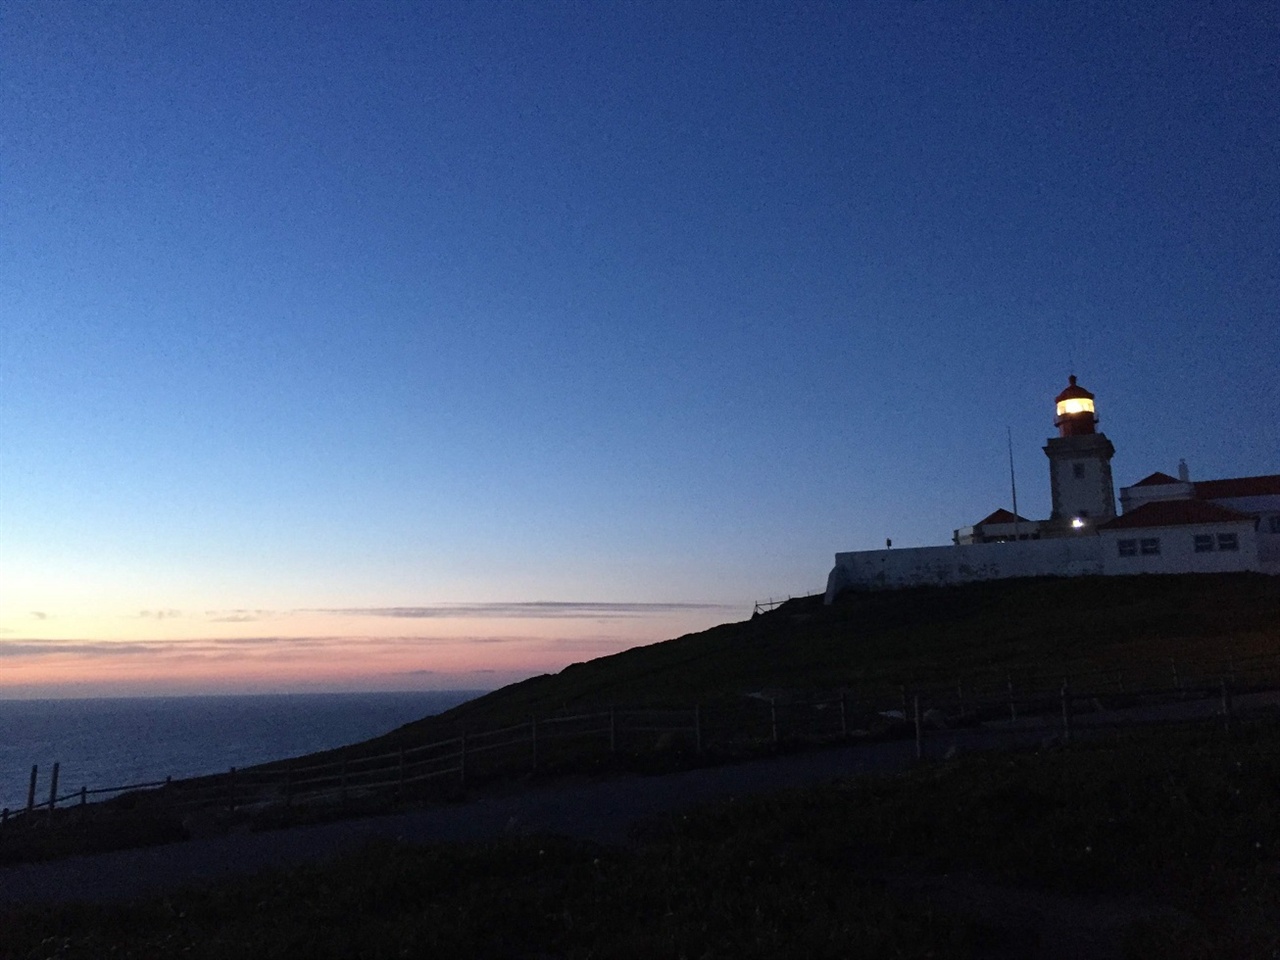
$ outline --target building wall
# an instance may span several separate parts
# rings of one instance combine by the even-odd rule
[[[1262,514],[1260,518],[1258,530],[1258,558],[1264,572],[1280,574],[1280,512]]]
[[[1259,517],[1257,537],[1258,545],[1258,558],[1266,572],[1280,573],[1280,495],[1261,495],[1251,497],[1221,498],[1211,501],[1219,505],[1239,512],[1253,514]]]
[[[828,581],[826,600],[830,603],[839,591],[848,587],[860,589],[888,589],[911,586],[965,583],[980,580],[1033,576],[1071,576],[1103,573],[1098,537],[1088,536],[1076,538],[838,553]]]
[[[1177,482],[1175,483],[1153,484],[1145,486],[1133,486],[1122,488],[1120,495],[1122,513],[1129,513],[1146,503],[1155,501],[1191,499],[1195,496],[1191,482]]]
[[[838,553],[828,579],[825,602],[830,603],[841,590],[848,588],[871,590],[930,585],[943,585],[1028,576],[1053,576],[1203,573],[1250,571],[1280,574],[1280,561],[1264,556],[1262,547],[1280,539],[1280,533],[1268,534],[1265,525],[1256,531],[1252,521],[1106,531],[1091,535],[1029,541],[882,550]],[[1236,537],[1236,550],[1220,550],[1218,535],[1234,533]],[[1196,535],[1212,537],[1213,550],[1199,552],[1194,548]],[[1131,541],[1135,547],[1132,556],[1120,555],[1120,541]],[[1158,542],[1158,553],[1142,553],[1143,540]]]
[[[1039,539],[1041,532],[1041,522],[1028,520],[1015,523],[992,523],[980,524],[955,530],[953,534],[953,544],[967,545],[1018,540]]]
[[[1097,538],[1101,546],[1103,571],[1106,575],[1251,571],[1259,571],[1258,539],[1253,520],[1231,523],[1216,523],[1153,528],[1142,528],[1100,531]],[[1236,534],[1237,550],[1221,550],[1217,539],[1220,534]],[[1195,539],[1197,535],[1211,538],[1213,549],[1203,552],[1196,552]],[[1160,552],[1154,554],[1141,552],[1143,541],[1156,541]],[[1121,556],[1121,541],[1131,541],[1137,549],[1133,555]]]
[[[1068,520],[1076,516],[1087,516],[1096,524],[1116,517],[1114,489],[1110,461],[1115,449],[1104,434],[1049,438],[1044,450],[1050,461],[1050,481],[1054,520]]]

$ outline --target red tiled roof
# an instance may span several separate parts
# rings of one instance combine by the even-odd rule
[[[1137,487],[1170,484],[1180,482],[1179,480],[1165,473],[1157,471],[1132,485]]]
[[[1106,530],[1252,521],[1252,516],[1199,500],[1170,500],[1146,503],[1100,526],[1099,529]]]
[[[1030,522],[1025,518],[1018,516],[1003,508],[999,508],[993,512],[975,525],[976,526],[991,524],[1005,524],[1019,522]]]
[[[1195,482],[1194,491],[1196,497],[1206,500],[1273,495],[1280,495],[1280,474]]]

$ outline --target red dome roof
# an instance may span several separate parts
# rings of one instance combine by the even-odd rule
[[[1094,394],[1077,385],[1077,377],[1072,374],[1069,378],[1069,386],[1056,397],[1055,403],[1060,403],[1066,400],[1073,399],[1085,399],[1094,400]]]

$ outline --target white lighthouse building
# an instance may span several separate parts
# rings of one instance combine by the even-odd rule
[[[1096,431],[1097,418],[1094,395],[1078,385],[1076,377],[1071,375],[1068,387],[1055,398],[1055,423],[1060,435],[1048,439],[1044,451],[1050,462],[1052,513],[1045,525],[1063,532],[1083,532],[1116,517],[1115,498],[1110,462],[1116,450],[1106,435]]]
[[[1054,423],[1059,435],[1048,439],[1043,449],[1049,460],[1052,512],[1048,519],[1034,521],[1000,507],[977,523],[954,531],[951,546],[837,553],[827,586],[827,603],[844,589],[875,589],[1017,577],[1247,571],[1280,575],[1280,474],[1191,482],[1185,463],[1180,463],[1178,479],[1158,471],[1119,492],[1123,512],[1118,515],[1111,469],[1114,445],[1097,427],[1096,397],[1070,377],[1068,386],[1055,399]]]

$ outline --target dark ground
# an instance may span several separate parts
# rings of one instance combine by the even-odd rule
[[[727,798],[752,796],[792,787],[815,785],[855,774],[904,770],[915,761],[914,741],[891,741],[828,748],[735,764],[654,776],[624,775],[598,779],[570,778],[544,785],[493,789],[460,803],[395,814],[263,832],[241,832],[153,847],[0,868],[0,902],[17,903],[125,900],[236,875],[329,858],[379,839],[415,844],[469,842],[508,836],[555,834],[612,845],[626,844],[635,824]],[[1057,733],[1052,718],[1029,719],[1015,723],[992,724],[983,729],[933,732],[926,743],[926,756],[1040,744]],[[1219,707],[1213,699],[1103,713],[1076,719],[1080,736],[1094,729],[1213,715]],[[1237,697],[1236,708],[1241,711],[1280,702],[1280,692]]]

